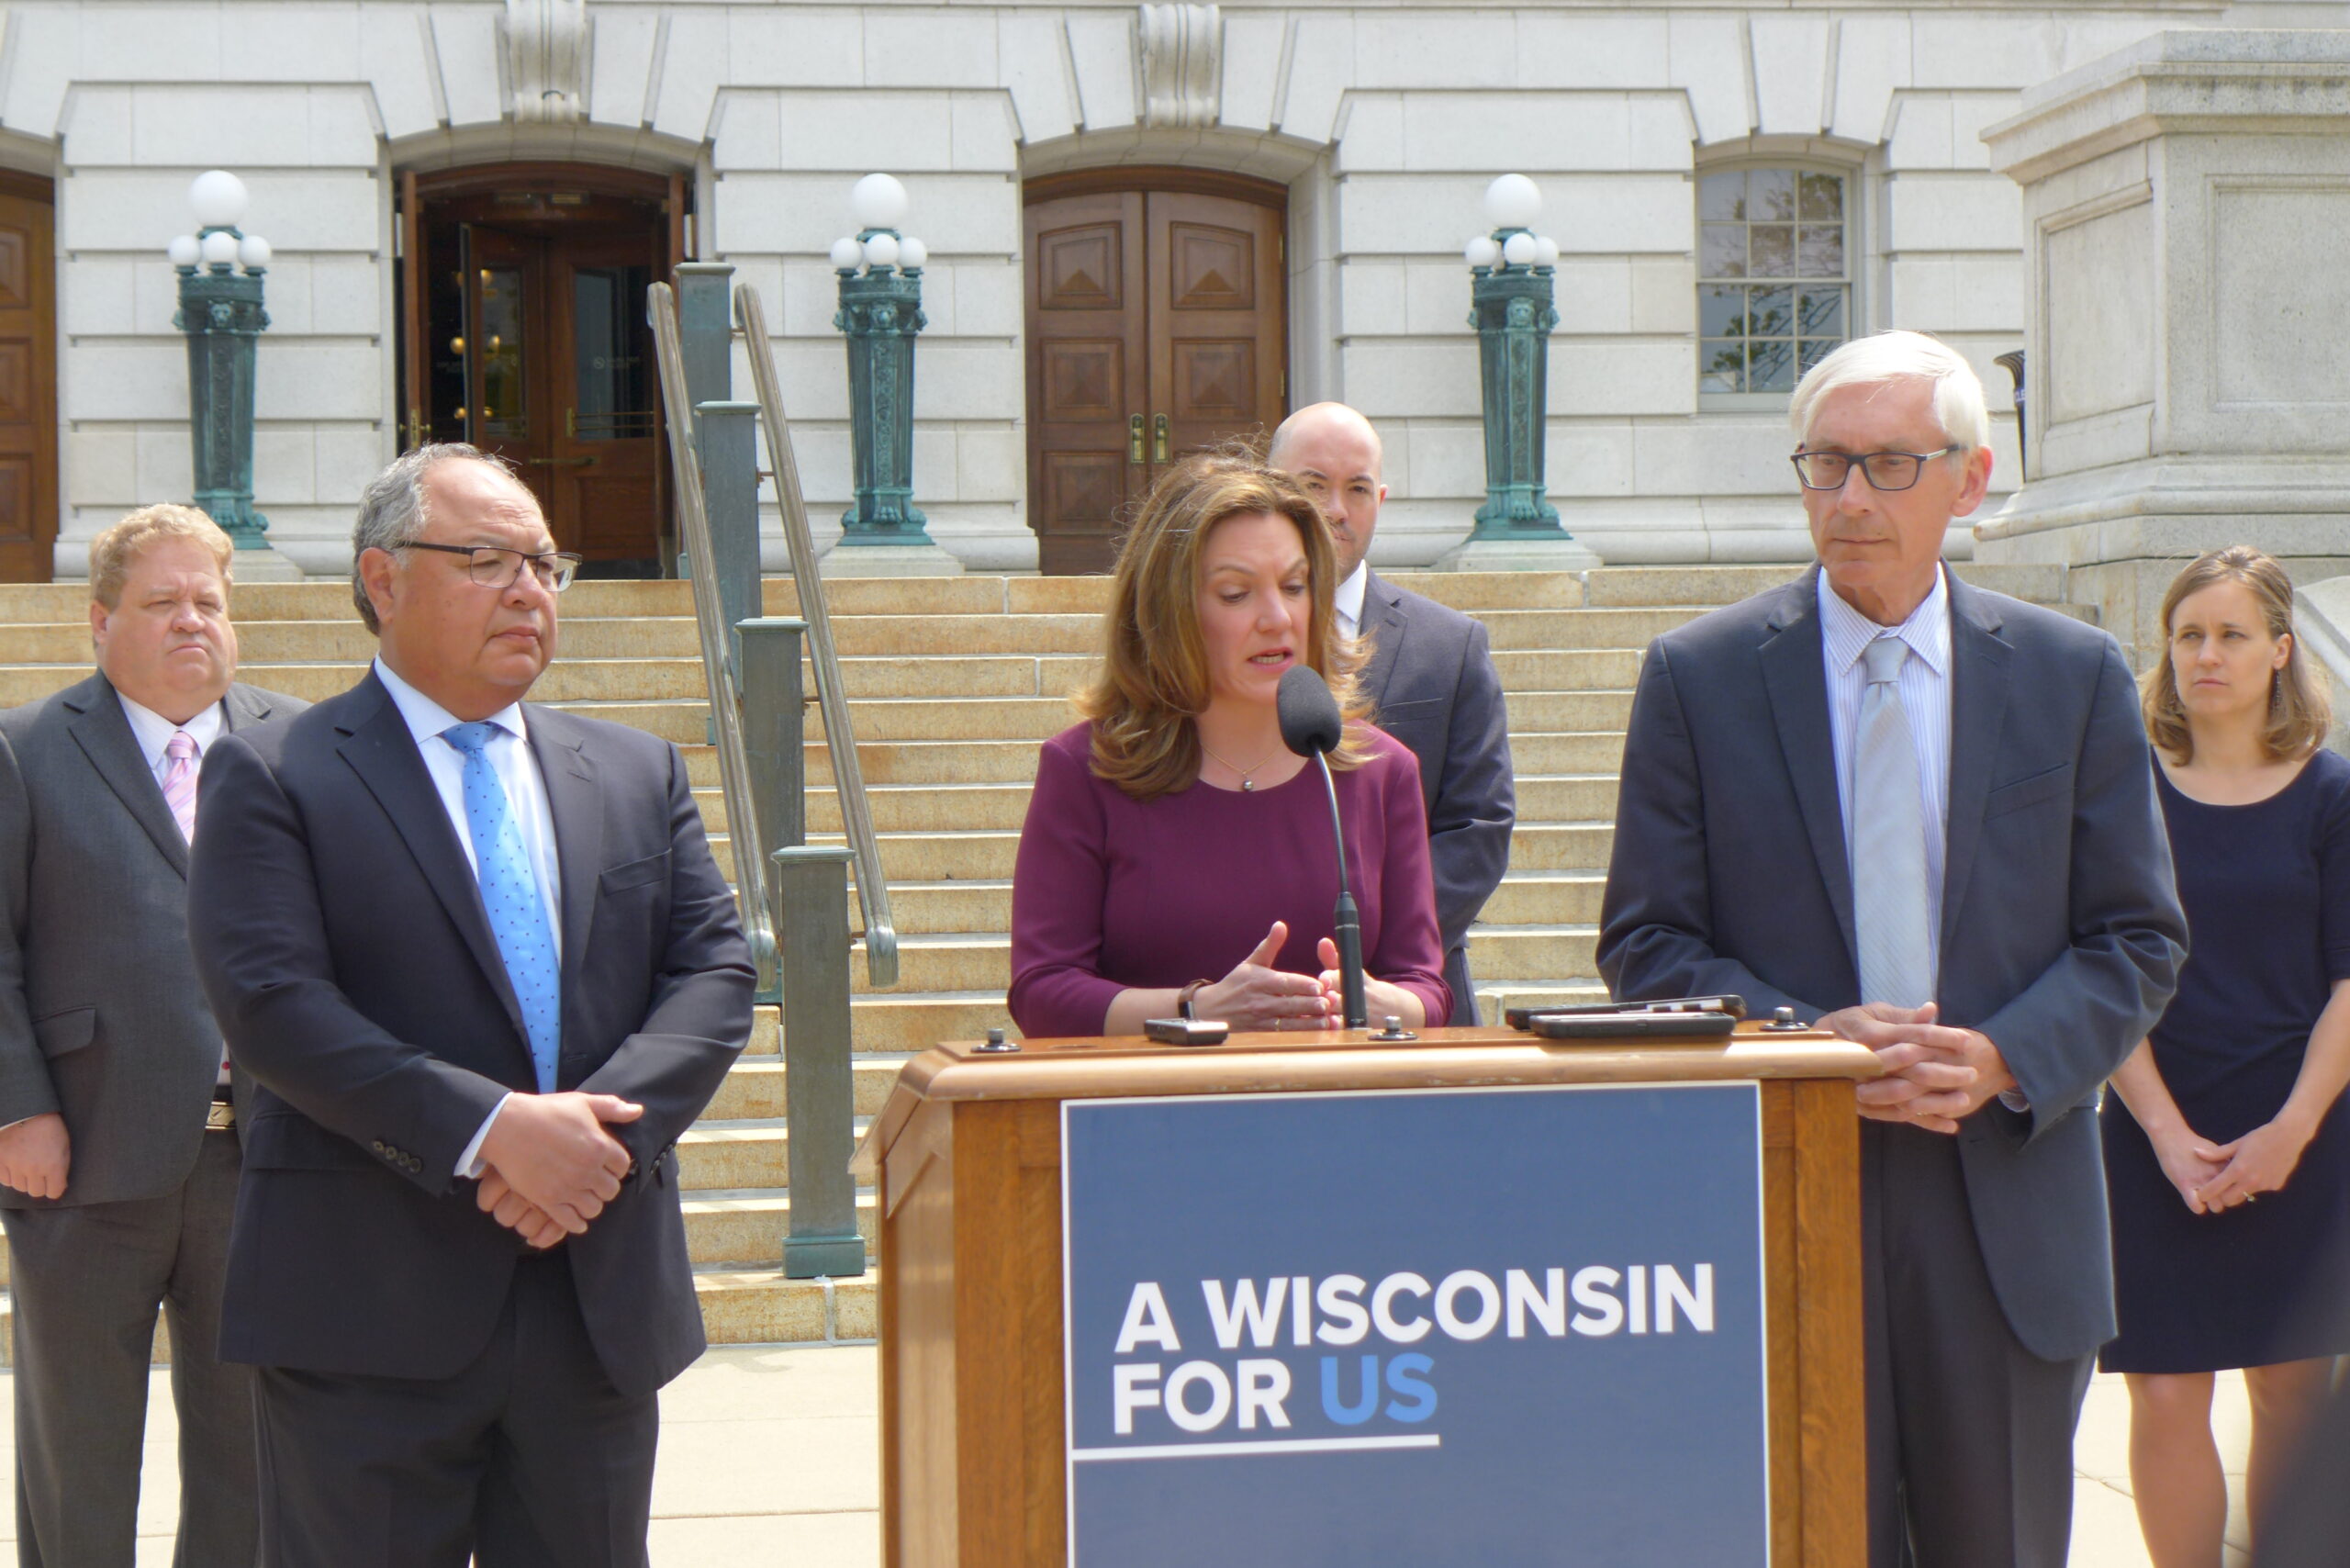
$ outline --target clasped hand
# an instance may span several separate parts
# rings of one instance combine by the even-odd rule
[[[534,1094],[517,1092],[505,1100],[481,1146],[482,1172],[476,1195],[477,1205],[535,1249],[550,1248],[566,1236],[582,1234],[619,1192],[632,1160],[628,1149],[605,1130],[605,1125],[632,1122],[643,1114],[643,1106],[609,1094],[573,1092]]]
[[[1286,923],[1277,921],[1256,948],[1219,982],[1202,988],[1193,997],[1194,1015],[1225,1021],[1237,1031],[1336,1027],[1340,1006],[1335,989],[1317,977],[1290,973],[1271,967],[1288,939]]]
[[[2182,1126],[2174,1136],[2151,1138],[2162,1168],[2191,1212],[2199,1214],[2217,1214],[2250,1202],[2259,1193],[2281,1190],[2293,1173],[2311,1136],[2281,1118],[2267,1122],[2227,1144],[2215,1145]]]
[[[1872,1119],[1904,1123],[1943,1134],[1955,1134],[1959,1124],[2017,1082],[1995,1044],[1978,1031],[1936,1025],[1937,1004],[1912,1009],[1871,1002],[1822,1016],[1818,1026],[1872,1049],[1885,1069],[1886,1076],[1856,1085],[1860,1114]]]

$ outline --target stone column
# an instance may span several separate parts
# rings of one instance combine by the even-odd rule
[[[2159,600],[2178,568],[2199,552],[2246,542],[2279,556],[2303,582],[2350,571],[2350,31],[2210,31],[2163,32],[2026,93],[2021,112],[1985,131],[1995,165],[2022,185],[2026,232],[2029,482],[1976,528],[1976,560],[2065,564],[2072,600],[2092,603],[2142,667],[2160,647]]]

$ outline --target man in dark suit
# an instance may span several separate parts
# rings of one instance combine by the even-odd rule
[[[2096,1104],[2101,1084],[2154,1023],[2172,991],[2186,942],[2132,678],[2111,637],[2058,614],[1968,587],[1939,563],[1944,531],[1983,499],[1992,461],[1980,383],[1960,355],[1906,331],[1854,342],[1822,360],[1796,392],[1796,463],[1819,565],[1797,580],[1668,633],[1649,650],[1630,722],[1598,961],[1619,999],[1735,992],[1763,1014],[1779,1006],[1875,1049],[1890,1076],[1860,1086],[1872,1564],[1895,1568],[1907,1550],[1923,1568],[2061,1568],[2070,1535],[2071,1440],[2096,1348],[2115,1331]]]
[[[217,1359],[218,1312],[241,1159],[221,1035],[198,985],[186,938],[186,880],[199,764],[218,739],[307,705],[233,681],[238,644],[229,616],[230,541],[200,510],[168,505],[140,509],[91,544],[91,624],[99,672],[56,695],[0,714],[0,1216],[7,1230],[14,1321],[17,1557],[28,1568],[129,1568],[133,1560],[151,1343],[159,1308],[169,1321],[182,1484],[176,1561],[185,1568],[251,1568],[256,1538],[251,1374]]]
[[[711,859],[677,749],[644,733],[521,702],[554,652],[556,595],[572,576],[529,491],[498,461],[453,444],[405,454],[366,487],[354,542],[354,597],[380,647],[367,678],[293,722],[225,741],[207,767],[190,901],[196,965],[239,1061],[257,1081],[223,1312],[223,1355],[258,1367],[263,1562],[272,1568],[449,1568],[644,1563],[659,1388],[705,1346],[683,1231],[674,1145],[717,1088],[750,1033],[753,975],[732,897]]]
[[[1438,918],[1446,952],[1445,976],[1454,999],[1450,1025],[1474,1025],[1478,1014],[1465,952],[1468,930],[1505,872],[1516,803],[1504,698],[1483,625],[1460,611],[1387,583],[1368,568],[1367,556],[1386,488],[1382,477],[1382,444],[1362,415],[1342,404],[1326,401],[1294,412],[1277,429],[1269,448],[1268,464],[1293,475],[1315,498],[1330,524],[1337,563],[1337,615],[1343,634],[1368,638],[1372,652],[1360,678],[1377,724],[1410,748],[1418,759],[1429,831]]]

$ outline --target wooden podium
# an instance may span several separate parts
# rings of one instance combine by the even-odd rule
[[[1852,1085],[1878,1072],[1871,1052],[1816,1031],[1773,1031],[1750,1022],[1727,1041],[1684,1044],[1543,1040],[1501,1028],[1425,1030],[1414,1044],[1375,1044],[1365,1035],[1240,1034],[1218,1047],[1166,1047],[1134,1039],[1032,1040],[995,1055],[972,1043],[941,1044],[910,1062],[856,1158],[878,1190],[883,1560],[888,1568],[1040,1568],[1068,1562],[1069,1417],[1064,1394],[1062,1102],[1115,1099],[1753,1081],[1759,1092],[1769,1562],[1808,1568],[1862,1568],[1865,1559],[1858,1132]]]

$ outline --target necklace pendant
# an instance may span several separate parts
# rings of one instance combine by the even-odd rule
[[[1253,792],[1255,787],[1253,778],[1244,778],[1241,782],[1242,792]]]

